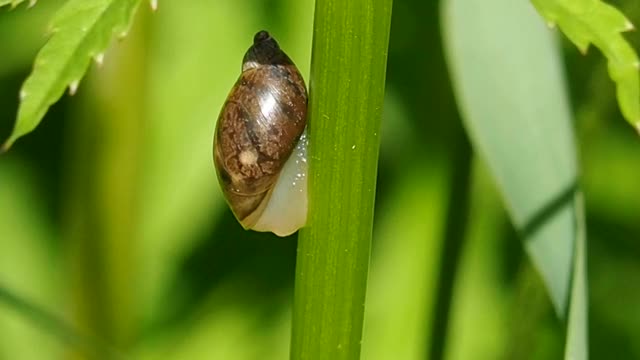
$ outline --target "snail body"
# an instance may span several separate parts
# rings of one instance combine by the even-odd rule
[[[289,235],[306,223],[306,136],[302,136],[306,126],[307,104],[307,94],[304,80],[295,65],[266,31],[259,31],[254,38],[254,43],[244,56],[241,75],[224,103],[216,126],[213,148],[215,168],[226,200],[235,216],[244,228],[260,231],[271,231],[281,236]]]

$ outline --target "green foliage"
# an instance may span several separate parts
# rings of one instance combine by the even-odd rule
[[[80,81],[87,69],[92,58],[101,64],[106,49],[114,33],[123,38],[128,30],[132,16],[140,0],[70,0],[55,15],[50,28],[51,37],[35,59],[33,72],[25,82],[20,92],[21,102],[15,126],[10,138],[2,146],[3,150],[7,150],[17,138],[33,130],[42,119],[49,107],[61,97],[67,85],[71,94],[75,93]]]
[[[587,273],[586,225],[584,217],[584,201],[582,195],[580,194],[575,197],[573,205],[576,209],[575,228],[575,234],[576,240],[574,249],[572,281],[567,328],[565,351],[565,360],[588,359],[589,340],[588,333],[588,296]]]
[[[47,213],[40,200],[43,195],[34,186],[36,179],[35,174],[18,161],[7,156],[0,159],[0,223],[0,244],[2,251],[0,251],[0,331],[3,335],[0,341],[0,357],[5,358],[20,357],[26,359],[41,359],[45,353],[54,357],[61,353],[63,342],[48,331],[42,331],[37,327],[32,326],[30,322],[34,317],[25,316],[24,309],[29,307],[14,300],[17,294],[21,294],[38,308],[43,309],[39,313],[53,313],[59,316],[61,312],[54,311],[60,304],[58,300],[63,285],[53,280],[62,275],[59,270],[59,264],[48,245],[55,239],[55,232],[42,214]],[[24,346],[25,339],[29,339],[30,346]]]
[[[274,360],[306,355],[355,357],[362,339],[362,359],[423,359],[437,345],[448,359],[551,359],[587,357],[628,359],[640,357],[639,289],[635,284],[640,275],[637,214],[640,210],[640,149],[634,134],[605,119],[617,116],[614,95],[602,87],[609,82],[604,66],[592,67],[575,51],[560,60],[549,35],[530,5],[525,17],[523,1],[449,0],[459,6],[455,23],[446,11],[444,33],[459,106],[475,146],[471,187],[461,187],[449,174],[463,164],[453,156],[460,148],[451,134],[459,122],[441,50],[438,2],[419,0],[395,2],[387,71],[384,75],[382,36],[360,37],[388,26],[388,13],[368,12],[364,4],[389,4],[391,0],[325,1],[313,25],[314,0],[232,1],[193,0],[188,3],[167,1],[153,17],[140,14],[126,39],[108,52],[104,66],[88,73],[78,97],[61,103],[38,132],[0,158],[0,359],[74,358],[112,348],[129,358]],[[220,107],[238,76],[242,56],[257,29],[268,29],[297,64],[312,88],[312,167],[316,167],[312,225],[301,232],[298,253],[294,239],[243,231],[225,206],[212,168],[211,137]],[[41,29],[57,8],[98,1],[41,1],[30,11],[0,11],[0,137],[9,134],[18,104],[19,85],[42,43]],[[66,55],[68,63],[85,64],[78,77],[53,76],[63,89],[83,77],[95,44],[121,32],[91,11],[105,32],[72,45],[79,51],[71,57],[59,38],[60,55],[49,52],[49,60]],[[445,224],[455,222],[466,232],[459,262],[449,274],[441,269],[449,262]],[[589,278],[586,274],[585,223],[581,189],[570,187],[547,217],[534,216],[578,176],[585,194],[589,228]],[[446,335],[434,329],[434,303],[442,297],[451,304]],[[560,62],[570,68],[577,132],[573,133]],[[457,190],[470,192],[471,206],[468,218],[451,211]],[[134,2],[119,1],[103,8],[115,24],[116,6],[135,13]],[[439,291],[443,277],[453,282],[453,293],[442,296]],[[522,247],[508,222],[507,214],[527,241]],[[369,275],[366,264],[371,232],[375,238]],[[383,77],[386,83],[383,122],[379,123]],[[565,323],[553,317],[554,308],[569,315]],[[313,77],[308,78],[312,40],[314,49]],[[291,297],[296,295],[292,340]],[[89,21],[86,14],[73,16],[75,24]],[[297,253],[296,290],[291,287]],[[362,15],[350,20],[341,19],[348,12]],[[638,0],[619,0],[631,8]],[[0,0],[5,5],[31,2]],[[375,219],[371,214],[376,186]]]
[[[311,69],[308,132],[310,140],[309,157],[309,219],[307,227],[300,231],[296,268],[291,359],[359,359],[364,315],[364,307],[372,231],[382,107],[384,96],[387,55],[392,0],[363,0],[346,2],[341,0],[316,0]]]
[[[563,32],[583,53],[587,51],[589,44],[593,44],[600,49],[608,60],[608,68],[611,79],[616,83],[619,106],[624,117],[640,132],[640,76],[639,72],[640,62],[637,55],[631,46],[620,33],[633,30],[634,26],[619,10],[599,0],[531,0],[534,5],[551,27],[557,25]]]
[[[529,254],[546,284],[557,313],[562,317],[566,317],[568,296],[573,281],[572,303],[585,304],[585,282],[575,280],[575,276],[582,276],[584,269],[584,251],[576,251],[576,246],[584,247],[584,223],[575,220],[583,216],[583,207],[574,200],[579,197],[577,164],[570,112],[564,84],[560,55],[551,35],[538,20],[533,10],[526,4],[505,0],[487,2],[480,0],[451,0],[446,2],[444,11],[446,48],[458,100],[468,132],[476,149],[488,164],[503,196],[509,214],[524,241]],[[568,332],[572,348],[566,354],[585,355],[573,359],[586,359],[586,322],[574,319],[586,319],[586,306],[571,307]]]
[[[7,5],[11,5],[12,8],[14,8],[26,0],[0,0],[0,7]],[[35,5],[35,1],[33,0],[30,1],[30,6],[31,6]]]

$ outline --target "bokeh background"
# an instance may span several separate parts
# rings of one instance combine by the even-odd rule
[[[285,359],[288,353],[297,236],[285,238],[242,230],[223,201],[211,159],[212,134],[220,107],[239,74],[241,59],[256,30],[270,30],[308,79],[312,36],[313,0],[270,0],[202,1],[162,2],[154,14],[143,2],[128,37],[111,45],[100,68],[93,64],[74,97],[66,95],[52,107],[36,131],[19,140],[9,153],[0,156],[0,359],[54,359],[90,357],[94,354],[115,352],[142,359]],[[454,134],[461,128],[442,51],[438,1],[411,0],[394,2],[377,192],[373,248],[369,279],[363,347],[363,359],[425,359],[435,340],[431,328],[444,242],[443,234],[459,142]],[[565,40],[561,41],[573,109],[587,213],[590,341],[591,358],[640,359],[640,170],[640,139],[619,113],[604,59],[594,48],[584,56]],[[482,159],[472,157],[471,211],[454,283],[445,353],[447,359],[549,359],[562,357],[564,323],[555,316],[542,283],[523,252]],[[40,1],[34,8],[0,9],[0,140],[8,137],[17,114],[19,87],[29,73],[36,53],[46,40],[47,23],[62,1]],[[640,11],[636,0],[611,0],[639,27]],[[637,51],[640,47],[638,32],[626,36]]]

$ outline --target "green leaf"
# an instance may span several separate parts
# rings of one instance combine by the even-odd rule
[[[103,60],[103,54],[113,35],[125,36],[130,24],[132,16],[140,0],[71,0],[56,13],[51,26],[51,37],[36,57],[33,71],[22,87],[20,94],[21,103],[18,112],[17,120],[11,135],[1,148],[6,151],[16,139],[30,132],[39,124],[49,107],[61,97],[67,85],[71,94],[75,93],[79,83],[87,69],[92,57],[99,63]]]
[[[591,43],[600,49],[608,60],[608,67],[609,75],[616,84],[618,101],[623,116],[640,132],[640,77],[639,72],[640,62],[634,50],[621,34],[622,32],[633,30],[634,26],[618,9],[598,0],[531,0],[533,4],[551,26],[558,25],[563,32],[582,52],[586,52]]]
[[[311,71],[308,132],[309,136],[309,225],[300,231],[297,254],[291,349],[291,359],[359,359],[364,315],[364,307],[372,230],[381,118],[384,92],[392,0],[317,0],[315,10]]]
[[[567,336],[565,350],[565,359],[569,360],[582,359],[588,359],[588,319],[587,315],[588,303],[587,281],[586,258],[586,226],[584,216],[584,203],[581,193],[575,197],[574,205],[576,209],[576,240],[574,253],[573,278],[570,305],[567,328]]]
[[[11,5],[11,8],[15,8],[16,7],[20,4],[26,0],[0,0],[0,7],[7,5]],[[31,7],[35,5],[36,1],[34,0],[30,0],[29,7]]]
[[[476,150],[487,163],[501,192],[511,219],[523,238],[527,252],[543,279],[557,313],[562,317],[566,317],[568,299],[571,292],[571,307],[569,311],[567,355],[572,354],[577,359],[585,358],[587,353],[586,320],[586,284],[584,277],[584,238],[583,207],[575,203],[579,197],[577,164],[571,119],[560,55],[552,35],[529,4],[508,0],[447,0],[444,9],[444,30],[447,55],[457,100],[468,132]]]

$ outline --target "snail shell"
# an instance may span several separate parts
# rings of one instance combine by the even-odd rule
[[[307,94],[303,78],[291,60],[280,48],[277,42],[265,31],[259,31],[254,38],[254,43],[244,55],[241,75],[225,101],[217,122],[213,147],[215,168],[226,200],[235,216],[245,229],[253,229],[259,231],[271,231],[281,236],[289,235],[306,223],[306,136],[302,136],[306,126]]]

